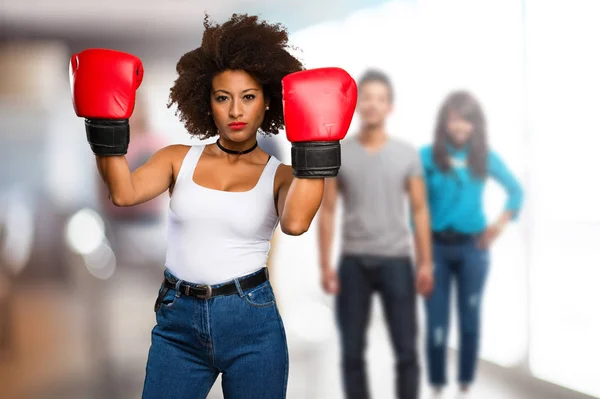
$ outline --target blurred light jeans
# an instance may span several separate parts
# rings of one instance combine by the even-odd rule
[[[489,267],[489,250],[477,248],[477,237],[472,238],[460,243],[445,243],[434,240],[434,269],[435,286],[433,294],[426,302],[427,318],[427,353],[429,380],[433,386],[442,386],[447,383],[446,370],[446,358],[449,321],[451,282],[455,279],[457,286],[460,347],[458,380],[462,384],[470,384],[474,379],[478,355],[480,335],[480,317],[482,296]]]
[[[268,281],[243,293],[238,283],[238,294],[224,296],[217,296],[207,300],[176,294],[174,289],[169,289],[159,304],[156,316],[157,323],[152,332],[152,341],[147,364],[142,399],[205,399],[218,376],[222,372],[222,388],[225,399],[281,399],[286,397],[288,374],[288,352],[285,332],[270,283]],[[168,270],[164,274],[172,281],[179,281]]]
[[[343,381],[346,399],[366,399],[370,398],[365,361],[366,338],[371,312],[372,297],[377,291],[381,296],[387,324],[394,350],[396,363],[396,394],[398,399],[417,399],[419,390],[419,367],[416,346],[417,331],[416,308],[416,295],[414,285],[414,271],[410,258],[400,258],[354,255],[343,255],[339,269],[340,292],[336,300],[337,321],[341,336]]]

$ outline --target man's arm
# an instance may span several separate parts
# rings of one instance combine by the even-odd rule
[[[417,264],[417,290],[423,295],[429,295],[433,288],[433,269],[431,239],[430,217],[427,202],[427,197],[426,186],[422,176],[414,176],[408,179],[407,185],[411,206],[412,214],[415,230],[416,260]]]
[[[319,256],[323,287],[327,293],[337,293],[338,289],[337,276],[331,265],[331,251],[334,235],[336,207],[337,205],[338,187],[336,178],[325,179],[323,200],[319,212],[318,225]]]
[[[421,176],[416,176],[408,179],[408,189],[415,231],[415,238],[417,261],[418,265],[431,265],[432,261],[431,256],[431,236],[430,221],[425,183]]]

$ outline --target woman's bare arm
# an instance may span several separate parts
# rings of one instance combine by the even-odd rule
[[[188,146],[172,145],[157,151],[148,161],[133,172],[131,172],[125,156],[96,157],[98,170],[108,188],[112,202],[118,206],[131,206],[143,203],[156,197],[168,190],[174,179],[174,162]]]
[[[277,207],[280,219],[280,226],[283,233],[290,235],[300,235],[308,230],[320,206],[323,197],[324,187],[324,178],[312,179],[297,178],[293,176],[292,167],[285,165],[281,165],[277,172],[277,177],[282,182],[278,191]]]

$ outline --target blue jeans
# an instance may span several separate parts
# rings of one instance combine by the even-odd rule
[[[448,244],[434,241],[435,287],[431,298],[426,301],[427,319],[427,352],[429,379],[430,383],[435,386],[442,386],[447,383],[446,374],[446,351],[449,323],[449,311],[451,282],[455,280],[457,285],[460,347],[458,380],[462,384],[470,384],[474,379],[479,349],[480,329],[480,317],[482,296],[489,267],[489,251],[477,247],[476,237],[465,242]]]
[[[344,255],[339,270],[340,292],[336,299],[337,321],[341,336],[343,381],[344,390],[347,399],[368,399],[370,396],[364,356],[366,345],[367,330],[370,318],[372,298],[375,293],[379,293],[383,303],[387,325],[390,334],[396,361],[396,397],[400,399],[417,399],[419,390],[419,367],[416,346],[417,331],[416,310],[416,295],[414,285],[414,272],[410,259],[372,256]]]
[[[233,295],[213,297],[207,300],[177,294],[170,288],[159,304],[156,316],[157,325],[153,328],[142,399],[197,399],[206,398],[218,375],[222,372],[222,387],[225,399],[281,399],[286,397],[288,373],[288,355],[285,331],[269,281],[243,292],[239,284],[240,279],[234,280],[239,293]],[[173,281],[179,281],[167,270],[164,275]]]

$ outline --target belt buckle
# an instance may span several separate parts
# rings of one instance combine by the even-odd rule
[[[195,295],[196,297],[197,298],[205,300],[210,299],[212,296],[212,287],[209,285],[203,285],[195,288],[198,289],[204,289],[206,293],[204,294],[197,294]]]

